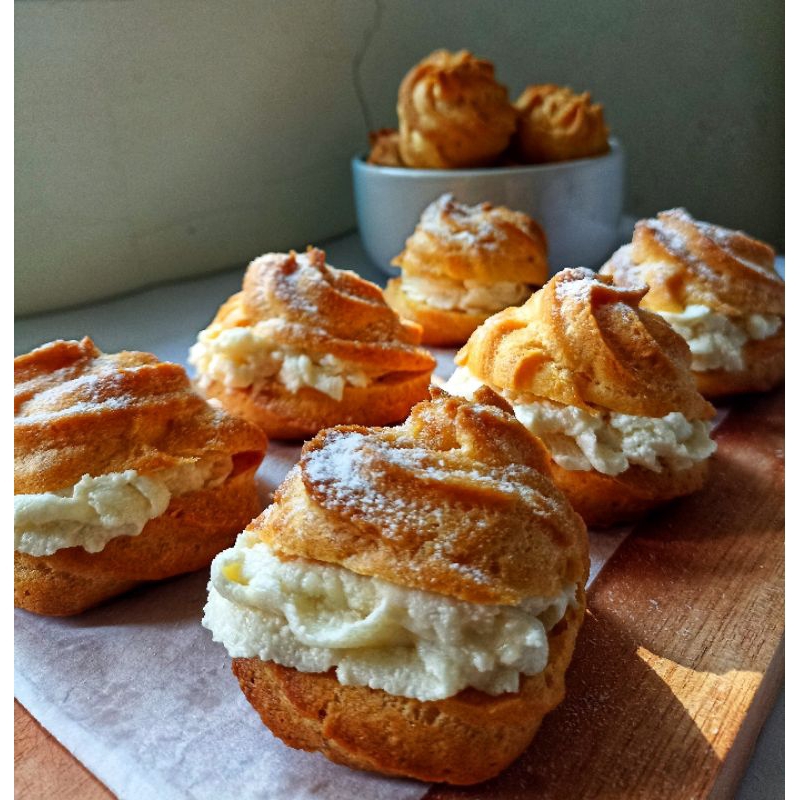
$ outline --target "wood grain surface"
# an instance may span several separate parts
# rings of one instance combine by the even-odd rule
[[[472,788],[432,787],[426,800],[553,798],[645,798],[649,800],[732,796],[783,675],[784,585],[784,399],[782,391],[765,396],[741,398],[716,434],[719,448],[708,485],[700,493],[672,504],[641,522],[604,568],[589,591],[589,611],[567,679],[567,699],[545,721],[534,743],[515,764],[494,780]],[[15,703],[16,797],[105,800],[113,795]]]

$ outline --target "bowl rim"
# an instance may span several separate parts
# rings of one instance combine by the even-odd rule
[[[431,169],[388,166],[371,164],[366,161],[367,154],[362,152],[352,157],[351,163],[354,168],[368,172],[412,178],[426,177],[431,178],[482,176],[536,173],[573,169],[618,158],[623,155],[624,149],[618,138],[611,136],[609,140],[609,151],[600,155],[540,164],[494,167],[479,167],[459,169]]]

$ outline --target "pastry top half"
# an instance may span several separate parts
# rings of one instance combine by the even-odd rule
[[[515,144],[518,156],[527,163],[551,162],[602,154],[608,150],[608,129],[605,124],[602,104],[592,102],[589,93],[576,94],[571,89],[551,84],[528,86],[515,103],[519,116]]]
[[[336,269],[326,264],[324,251],[310,248],[306,253],[269,253],[253,261],[246,270],[242,290],[223,304],[209,327],[201,333],[189,359],[197,367],[201,382],[220,378],[227,386],[251,386],[278,377],[289,385],[309,385],[341,399],[341,385],[336,392],[327,385],[328,379],[363,384],[389,373],[420,373],[432,371],[436,360],[420,346],[421,327],[401,319],[386,303],[379,287],[349,271]]]
[[[688,420],[713,418],[714,408],[698,394],[689,366],[690,356],[687,344],[661,317],[638,307],[647,287],[625,288],[612,285],[610,280],[584,268],[563,269],[522,306],[498,312],[477,329],[455,359],[475,378],[504,393],[507,398],[545,399],[594,411],[603,410],[647,417],[662,417],[672,412],[681,412]]]
[[[516,126],[516,112],[508,99],[507,90],[495,80],[493,65],[489,61],[476,58],[466,51],[456,53],[440,50],[433,53],[410,70],[401,83],[398,96],[399,146],[402,159],[406,166],[422,168],[462,168],[484,166],[494,161],[507,147]]]
[[[428,206],[402,252],[391,263],[402,268],[404,277],[443,278],[457,281],[472,280],[482,283],[508,282],[541,285],[547,278],[547,240],[540,226],[526,214],[486,202],[472,206],[457,202],[451,194],[444,194]]]
[[[155,356],[142,352],[101,353],[88,337],[80,341],[53,341],[15,359],[15,494],[34,495],[70,487],[87,475],[95,476],[132,470],[144,474],[190,470],[202,461],[205,469],[249,468],[262,459],[267,441],[259,429],[212,407],[193,391],[183,366],[159,361]]]
[[[489,389],[481,391],[474,404],[432,388],[432,400],[417,404],[404,424],[391,428],[340,427],[326,430],[304,446],[301,459],[276,494],[275,503],[249,527],[281,559],[299,558],[341,566],[356,574],[376,577],[397,585],[474,603],[517,604],[529,597],[557,597],[567,584],[584,584],[589,568],[584,524],[549,479],[547,454],[512,416],[507,405]]]
[[[642,300],[642,307],[661,312],[679,313],[689,306],[704,306],[717,313],[729,316],[739,316],[748,314],[783,315],[785,296],[784,282],[775,270],[775,253],[772,247],[743,233],[693,219],[685,210],[679,208],[659,213],[655,218],[641,220],[636,224],[631,244],[621,247],[602,269],[602,274],[610,275],[617,284],[627,286],[647,284],[649,290]]]

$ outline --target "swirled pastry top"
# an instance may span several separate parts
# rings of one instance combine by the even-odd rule
[[[431,371],[435,365],[434,357],[418,346],[422,330],[417,324],[403,320],[387,305],[379,287],[349,271],[335,269],[325,263],[325,252],[310,248],[305,254],[267,253],[248,265],[241,291],[224,303],[210,326],[201,336],[208,337],[232,328],[247,328],[266,321],[271,321],[271,336],[279,340],[283,350],[336,359],[372,377],[389,373]]]
[[[631,244],[619,249],[600,272],[612,277],[615,283],[626,286],[647,284],[649,290],[642,301],[642,306],[656,311],[681,312],[689,305],[701,305],[728,316],[740,316],[754,313],[784,315],[785,291],[784,282],[775,270],[775,252],[770,246],[743,233],[693,219],[684,209],[679,208],[659,213],[656,218],[641,220],[636,224]]]
[[[88,337],[80,341],[53,341],[15,359],[15,494],[42,493],[77,484],[85,474],[95,476],[134,470],[143,474],[191,465],[212,454],[236,456],[251,463],[262,458],[267,443],[262,432],[248,423],[213,408],[193,391],[183,366],[162,362],[151,354],[128,351],[104,355]]]
[[[459,203],[448,193],[438,198],[425,209],[415,230],[406,242],[405,250],[391,262],[403,269],[404,275],[461,280],[470,279],[489,284],[500,281],[540,285],[547,279],[547,244],[544,232],[534,220],[525,214],[500,206],[495,207],[487,202],[472,206]]]
[[[474,58],[467,50],[454,53],[439,49],[411,69],[400,85],[397,109],[399,122],[400,152],[406,166],[424,168],[452,168],[481,166],[493,162],[508,145],[516,125],[516,113],[509,101],[506,88],[495,80],[493,66],[490,61]]]
[[[382,428],[343,426],[323,431],[303,447],[302,458],[276,493],[274,504],[249,527],[282,559],[297,557],[340,565],[355,573],[381,578],[401,586],[434,592],[472,602],[517,604],[527,597],[556,597],[567,582],[585,582],[588,569],[587,541],[584,524],[547,476],[547,454],[515,419],[501,399],[485,388],[473,403],[432,388],[432,400],[419,403],[402,426]]]
[[[660,316],[638,307],[647,287],[623,288],[585,268],[562,269],[523,305],[496,313],[477,329],[456,357],[456,364],[466,367],[473,376],[494,389],[533,399],[542,398],[585,409],[599,408],[638,416],[661,417],[678,410],[689,419],[711,418],[714,409],[698,392],[689,368],[690,356],[686,343]]]
[[[608,130],[604,121],[602,104],[592,103],[590,93],[575,94],[571,89],[551,84],[528,86],[515,103],[519,118],[515,143],[519,154],[525,162],[534,163],[564,160],[600,154],[608,151]]]

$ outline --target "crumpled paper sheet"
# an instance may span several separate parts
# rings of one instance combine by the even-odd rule
[[[224,647],[211,641],[211,633],[200,625],[208,577],[207,570],[139,589],[75,618],[46,618],[15,609],[15,697],[77,758],[120,798],[172,800],[285,800],[295,798],[416,800],[426,793],[428,785],[414,781],[384,778],[333,764],[320,755],[293,750],[272,736],[240,691]],[[272,442],[257,478],[264,503],[299,457],[300,447]],[[591,581],[628,533],[628,527],[591,535]],[[453,351],[437,350],[439,378],[446,378],[453,370]]]

